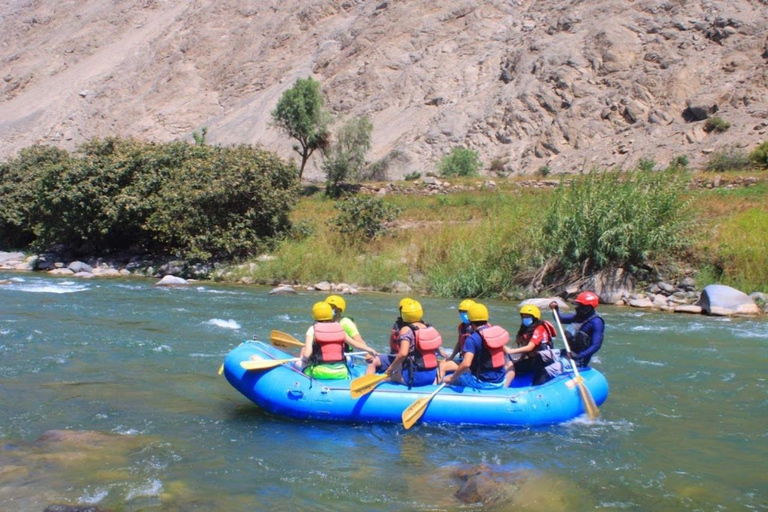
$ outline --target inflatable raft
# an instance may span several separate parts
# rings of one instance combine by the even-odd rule
[[[349,388],[351,380],[323,380],[310,379],[289,362],[267,370],[245,370],[240,362],[255,360],[285,359],[296,357],[261,341],[246,341],[231,351],[226,357],[224,364],[224,375],[230,384],[247,398],[265,410],[275,414],[303,420],[324,420],[354,422],[400,422],[403,411],[415,401],[432,393],[439,386],[426,386],[409,389],[403,385],[386,382],[378,385],[374,391],[358,399],[352,399]],[[564,422],[585,414],[585,408],[572,374],[563,374],[540,386],[530,386],[531,376],[516,377],[511,388],[484,390],[458,386],[445,386],[430,402],[420,421],[462,424],[523,426],[545,425]],[[592,368],[586,368],[579,372],[597,404],[602,404],[608,396],[608,385],[604,375]],[[351,379],[361,376],[365,371],[365,363],[352,361],[350,365]]]

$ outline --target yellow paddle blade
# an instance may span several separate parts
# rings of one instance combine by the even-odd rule
[[[402,412],[402,421],[405,429],[409,429],[419,420],[426,410],[429,404],[439,391],[447,385],[443,382],[430,396],[417,399],[417,400]]]
[[[270,369],[283,364],[299,360],[301,358],[292,358],[288,359],[266,360],[249,360],[240,362],[241,367],[247,370],[253,370],[253,371]]]
[[[301,342],[289,334],[275,330],[271,330],[270,339],[271,344],[277,347],[282,348],[290,348],[303,347],[304,343]]]
[[[224,364],[222,364],[219,369],[218,371],[218,375],[222,375],[224,370]]]
[[[581,397],[585,405],[586,412],[591,420],[595,420],[599,415],[599,409],[594,400],[591,394],[582,381],[578,384]]]
[[[353,380],[350,385],[350,391],[352,399],[356,399],[369,393],[380,383],[390,378],[387,374],[375,374],[373,375],[366,375]]]

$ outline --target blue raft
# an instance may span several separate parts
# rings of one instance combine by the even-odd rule
[[[286,359],[294,356],[268,344],[258,341],[246,341],[231,351],[226,357],[224,364],[224,374],[229,383],[243,395],[263,409],[272,413],[298,419],[355,422],[400,422],[403,411],[417,399],[428,396],[438,386],[426,386],[409,389],[403,385],[384,382],[372,392],[358,399],[352,399],[349,390],[350,380],[312,380],[289,363],[265,371],[245,371],[240,364],[254,356],[259,359]],[[531,376],[516,377],[511,388],[484,390],[458,386],[444,387],[432,400],[421,418],[421,422],[486,425],[530,426],[560,423],[573,419],[586,412],[572,374],[563,374],[540,386],[531,386]],[[604,376],[592,367],[579,371],[598,406],[606,400],[609,387]],[[364,374],[366,364],[359,362],[349,367],[352,380]]]

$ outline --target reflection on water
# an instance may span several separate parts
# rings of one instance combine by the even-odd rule
[[[155,289],[149,281],[117,279],[82,282],[27,274],[0,275],[12,282],[0,288],[0,510],[40,510],[49,503],[90,504],[127,510],[261,510],[274,509],[357,510],[444,509],[537,510],[635,509],[654,510],[766,509],[768,489],[764,468],[768,455],[766,360],[768,324],[765,319],[722,319],[602,308],[607,323],[606,342],[596,365],[607,375],[612,391],[596,423],[579,419],[557,426],[530,429],[490,428],[418,424],[406,433],[400,425],[352,425],[290,421],[261,411],[238,394],[216,372],[225,354],[245,338],[268,339],[270,329],[279,329],[302,339],[310,318],[311,305],[323,295],[270,296],[265,288],[201,286],[170,290]],[[348,309],[368,342],[383,351],[399,297],[378,293],[349,298]],[[484,504],[464,504],[455,495],[468,482],[460,473],[486,467],[489,477],[472,484],[481,487],[490,481],[503,484]],[[456,318],[456,300],[424,299],[426,311],[450,344]],[[493,321],[516,331],[516,304],[489,301]]]

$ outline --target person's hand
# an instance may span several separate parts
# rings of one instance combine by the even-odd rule
[[[558,310],[559,308],[558,304],[556,301],[552,301],[551,303],[550,301],[549,308],[552,310]]]
[[[444,376],[443,383],[447,384],[451,384],[453,381],[452,376],[453,378],[453,375],[449,375],[445,377]]]

